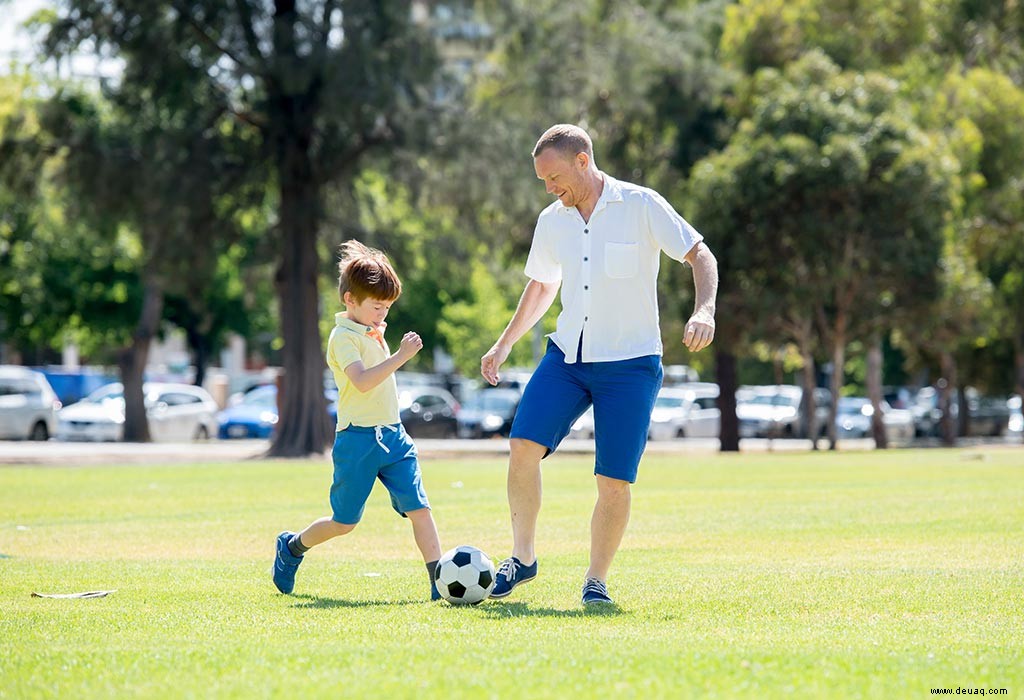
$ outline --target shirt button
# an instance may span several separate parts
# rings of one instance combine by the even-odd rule
[[[589,233],[589,229],[587,228],[585,228],[584,231],[585,234]]]
[[[584,257],[583,259],[584,261],[588,261],[589,259],[588,257]]]
[[[589,288],[589,286],[585,285],[584,288],[586,290],[590,289]]]
[[[585,316],[584,320],[585,322],[589,320],[589,317]]]

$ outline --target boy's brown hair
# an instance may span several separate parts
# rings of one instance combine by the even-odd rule
[[[339,297],[343,304],[345,292],[351,292],[356,301],[361,302],[368,298],[392,302],[401,295],[401,282],[383,251],[370,248],[355,240],[349,240],[341,245],[341,258],[339,264],[339,282],[338,287]]]

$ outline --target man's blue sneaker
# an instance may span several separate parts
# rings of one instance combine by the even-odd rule
[[[508,596],[517,585],[533,580],[537,575],[539,565],[536,561],[529,566],[525,566],[517,557],[511,557],[501,562],[495,578],[495,584],[490,594],[489,598],[502,598]]]
[[[303,558],[292,555],[287,543],[295,533],[286,531],[279,534],[276,541],[276,554],[272,573],[274,584],[282,594],[290,594],[294,587],[296,571]]]
[[[612,599],[609,597],[606,584],[600,580],[595,578],[588,578],[585,582],[582,591],[582,603],[586,605],[604,603],[608,604],[613,603]]]

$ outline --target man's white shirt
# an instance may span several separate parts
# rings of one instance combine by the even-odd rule
[[[561,283],[562,310],[558,317],[556,331],[550,336],[565,355],[567,364],[575,362],[581,333],[583,337],[582,358],[584,362],[618,361],[648,355],[662,354],[657,297],[657,282],[661,252],[680,262],[703,237],[654,190],[616,180],[604,173],[604,188],[589,221],[585,222],[576,207],[566,207],[556,200],[539,215],[525,270],[527,276],[541,283]]]

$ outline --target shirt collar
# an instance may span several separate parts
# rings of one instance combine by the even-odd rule
[[[369,335],[374,331],[373,327],[355,321],[347,317],[347,312],[338,312],[335,314],[336,326],[356,332],[362,335]],[[379,329],[381,336],[386,329],[387,322],[382,322]]]
[[[603,189],[598,201],[595,205],[594,212],[597,212],[610,202],[623,201],[623,197],[621,187],[619,182],[607,174],[602,172],[601,174],[604,180]],[[562,212],[569,213],[575,210],[575,207],[568,207],[562,204],[560,200],[556,199],[555,204]]]

